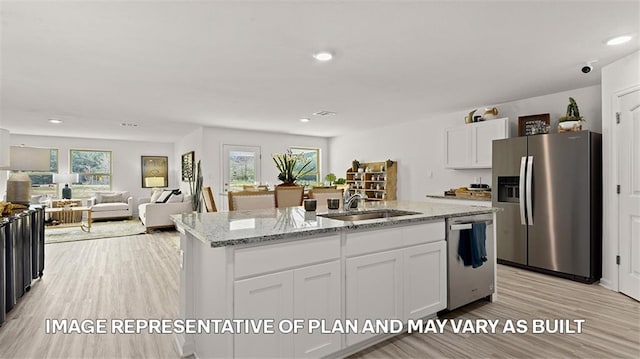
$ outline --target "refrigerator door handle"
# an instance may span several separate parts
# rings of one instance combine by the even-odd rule
[[[527,166],[526,183],[526,202],[527,222],[529,226],[533,225],[532,201],[532,174],[533,160],[533,156],[528,156]]]
[[[519,182],[519,194],[520,192],[519,204],[521,223],[522,225],[526,225],[525,210],[525,178],[526,172],[525,172],[527,160],[527,157],[521,157],[520,173]]]

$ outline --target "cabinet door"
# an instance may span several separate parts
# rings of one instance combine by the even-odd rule
[[[470,166],[471,147],[469,133],[470,126],[466,125],[448,129],[445,130],[445,167],[450,168],[464,168]]]
[[[340,260],[327,263],[316,265],[294,270],[294,318],[307,320],[312,319],[324,320],[329,324],[341,318],[341,299]],[[294,336],[294,357],[322,357],[341,349],[341,337],[340,333],[332,334],[322,334],[317,330],[312,334],[308,334],[308,327]]]
[[[274,334],[236,334],[234,338],[234,357],[293,357],[293,335],[280,334],[277,327],[279,320],[293,318],[293,271],[286,271],[277,273],[255,277],[248,279],[236,281],[234,288],[234,319],[274,319]]]
[[[447,304],[446,279],[447,279],[446,268],[446,242],[443,240],[440,241],[408,248],[403,250],[403,284],[404,320],[417,319],[434,314],[438,311],[446,308]]]
[[[503,139],[507,137],[507,129],[508,119],[503,119],[489,120],[475,124],[472,128],[472,166],[482,168],[492,168],[492,141],[496,139]]]
[[[384,319],[402,319],[402,250],[393,250],[346,259],[346,318],[352,320],[358,320],[360,332],[362,331],[362,323],[367,320]],[[346,338],[348,346],[377,335],[367,333],[348,333]]]

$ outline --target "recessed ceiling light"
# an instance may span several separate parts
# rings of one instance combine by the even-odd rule
[[[56,119],[50,119],[47,121],[53,124],[61,124],[63,121]]]
[[[301,118],[299,121],[304,123],[309,122],[310,122],[310,119],[308,118]]]
[[[332,53],[325,51],[321,51],[323,52],[319,52],[313,55],[314,58],[319,61],[328,61],[332,59],[333,57]]]
[[[622,35],[624,36],[619,36],[609,39],[606,43],[607,45],[612,46],[619,45],[627,42],[631,40],[632,38],[632,36],[628,35]]]

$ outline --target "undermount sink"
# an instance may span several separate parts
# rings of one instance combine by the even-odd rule
[[[377,210],[373,211],[369,211],[352,213],[335,213],[321,214],[317,216],[328,218],[332,219],[344,221],[355,221],[375,219],[379,219],[396,217],[412,215],[420,214],[422,213],[416,212],[396,210]]]

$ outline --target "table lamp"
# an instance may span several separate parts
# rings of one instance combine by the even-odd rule
[[[36,171],[45,172],[50,171],[51,164],[50,149],[46,148],[41,148],[21,146],[10,146],[9,153],[9,165],[0,168],[19,172],[12,172],[7,181],[7,190],[6,201],[14,203],[28,205],[31,199],[30,193],[31,189],[31,181],[29,175],[21,171]]]
[[[65,186],[62,190],[62,199],[72,199],[72,192],[71,188],[68,184],[75,183],[79,183],[79,174],[75,173],[60,173],[53,175],[53,182],[60,184],[65,184]]]

